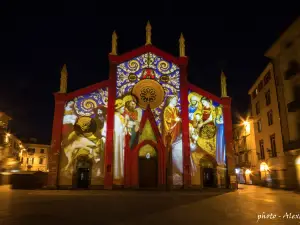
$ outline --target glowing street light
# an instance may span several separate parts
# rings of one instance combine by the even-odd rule
[[[260,171],[263,172],[265,172],[269,170],[269,168],[267,164],[265,163],[261,163],[260,167]]]
[[[243,126],[244,124],[246,134],[249,134],[250,132],[250,122],[246,120],[247,121],[243,121]]]
[[[252,173],[253,172],[249,169],[246,169],[245,174],[248,175]]]

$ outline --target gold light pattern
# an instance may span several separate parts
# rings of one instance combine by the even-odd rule
[[[156,142],[156,138],[151,126],[150,122],[148,121],[150,120],[147,120],[144,127],[142,132],[139,138],[139,143],[140,143],[145,140],[151,140],[155,142]]]
[[[149,152],[150,156],[151,157],[155,157],[157,154],[155,150],[151,145],[148,144],[140,148],[139,153],[139,157],[146,157],[146,156]]]

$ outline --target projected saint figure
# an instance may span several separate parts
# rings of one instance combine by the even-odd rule
[[[113,176],[115,184],[121,184],[123,183],[124,173],[124,159],[125,139],[126,129],[125,125],[127,122],[124,117],[125,107],[124,103],[122,99],[117,99],[115,102],[115,106],[114,125],[114,141],[113,170]]]
[[[219,107],[216,107],[216,116],[215,123],[217,128],[216,141],[216,160],[219,166],[220,165],[225,165],[226,149],[225,142],[224,129],[223,112],[221,104]]]
[[[136,98],[132,95],[126,95],[123,99],[125,106],[125,116],[127,121],[126,125],[127,129],[127,133],[130,137],[130,141],[129,145],[130,149],[133,149],[134,145],[135,146],[140,125],[141,118],[142,116],[142,109],[137,107],[137,102]]]
[[[162,128],[163,134],[163,140],[165,145],[167,145],[167,136],[170,135],[171,137],[171,144],[178,138],[181,132],[181,119],[179,116],[179,111],[176,107],[178,99],[177,96],[173,95],[168,97],[166,101],[166,106],[163,113],[163,130]]]
[[[200,97],[197,93],[191,92],[188,97],[189,103],[188,112],[189,110],[189,119],[190,121],[194,119],[194,115],[197,110],[200,106]]]

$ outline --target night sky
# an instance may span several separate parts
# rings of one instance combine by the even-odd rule
[[[54,108],[54,100],[53,93],[59,91],[60,79],[60,69],[66,62],[68,70],[68,92],[108,79],[108,56],[111,46],[111,33],[116,29],[118,36],[118,52],[121,54],[139,47],[145,44],[145,26],[148,18],[152,26],[152,43],[157,47],[173,55],[178,56],[178,39],[182,31],[186,40],[186,51],[189,58],[189,81],[214,94],[220,96],[220,74],[222,68],[227,76],[228,94],[233,98],[233,118],[235,119],[238,114],[246,112],[249,104],[248,90],[267,64],[269,60],[264,57],[264,53],[287,27],[294,21],[297,15],[286,16],[218,17],[214,16],[206,17],[177,17],[173,16],[145,17],[140,16],[120,17],[116,16],[112,17],[49,16],[39,17],[8,17],[0,22],[0,76],[1,80],[0,97],[0,111],[4,111],[13,118],[10,131],[20,137],[36,137],[39,143],[50,143]]]

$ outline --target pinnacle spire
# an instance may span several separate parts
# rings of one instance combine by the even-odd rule
[[[185,40],[182,32],[179,39],[179,56],[181,57],[185,57]]]
[[[152,44],[151,39],[152,32],[151,34],[151,32],[152,28],[149,19],[146,26],[146,44],[144,45],[151,45]]]
[[[117,41],[118,37],[116,31],[113,31],[112,36],[112,43],[111,41],[112,46],[111,53],[109,54],[113,55],[117,55]]]
[[[64,64],[62,69],[61,71],[60,86],[60,93],[66,93],[67,91],[67,81],[68,75],[67,68],[66,64]]]
[[[227,84],[226,79],[227,79],[223,70],[221,70],[221,97],[228,97],[227,92]]]

